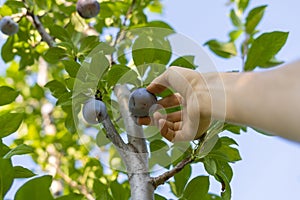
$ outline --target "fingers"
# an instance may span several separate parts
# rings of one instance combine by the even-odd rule
[[[156,127],[159,123],[159,120],[162,119],[164,119],[171,122],[178,122],[182,120],[182,113],[181,111],[177,111],[177,112],[170,113],[166,115],[162,114],[158,112],[155,112],[153,115],[153,117],[141,117],[137,118],[137,123],[140,125],[156,125]]]
[[[187,89],[190,85],[190,83],[194,77],[195,72],[193,70],[180,67],[170,67],[161,75],[153,80],[152,82],[147,88],[148,91],[155,94],[158,94],[162,92],[167,88],[170,87],[184,96],[186,96]]]
[[[170,141],[173,141],[175,136],[176,136],[176,132],[180,130],[182,125],[182,122],[173,122],[167,121],[164,119],[160,119],[159,122],[158,122],[161,135]]]
[[[173,94],[161,99],[157,102],[159,104],[165,108],[168,108],[178,106],[182,104],[183,104],[184,101],[182,96],[178,93],[174,93],[176,94]]]

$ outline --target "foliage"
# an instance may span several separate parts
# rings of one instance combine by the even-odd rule
[[[100,14],[95,18],[84,20],[76,12],[76,0],[44,0],[26,0],[20,1],[8,0],[0,7],[0,17],[12,15],[19,24],[19,32],[7,38],[1,52],[2,59],[9,65],[4,75],[0,80],[0,199],[4,199],[6,194],[13,184],[14,179],[31,178],[16,192],[15,200],[29,199],[57,199],[61,200],[74,199],[129,199],[130,193],[129,181],[124,176],[124,172],[118,170],[124,167],[121,159],[115,148],[105,136],[104,126],[91,126],[83,122],[80,116],[82,103],[100,91],[101,98],[107,106],[109,115],[114,117],[113,123],[119,133],[124,134],[125,128],[123,119],[119,120],[119,105],[114,96],[114,85],[128,83],[132,88],[143,87],[160,74],[169,66],[174,65],[195,69],[194,56],[189,54],[173,58],[171,43],[167,37],[175,32],[172,27],[162,21],[149,21],[145,11],[161,13],[163,8],[160,0],[122,0],[102,1]],[[170,170],[184,159],[190,157],[194,165],[202,165],[208,174],[191,177],[191,164],[188,164],[168,182],[174,195],[179,199],[201,199],[205,200],[216,199],[231,199],[230,181],[233,175],[231,164],[241,159],[236,143],[232,138],[218,135],[222,131],[227,130],[237,134],[246,128],[227,124],[222,128],[216,123],[203,138],[195,142],[171,144],[162,138],[154,127],[144,128],[150,152],[149,165],[153,171],[157,166]],[[262,34],[256,29],[268,6],[264,5],[249,10],[249,0],[231,0],[230,19],[234,28],[229,34],[229,40],[225,42],[214,39],[205,43],[215,54],[224,58],[240,56],[243,61],[243,70],[248,71],[258,67],[265,68],[275,66],[281,63],[275,57],[286,41],[288,33],[276,31]],[[31,171],[24,166],[13,166],[12,157],[30,153],[33,160],[48,174],[55,168],[55,174],[38,176],[36,170]],[[220,196],[209,193],[209,175],[221,184]],[[50,185],[61,181],[64,186],[58,191],[52,191]],[[2,140],[13,133],[15,137],[13,143],[8,146]],[[39,29],[40,25],[52,38],[46,40]],[[96,156],[92,153],[100,150],[105,153]],[[156,193],[155,199],[167,199]],[[108,159],[104,161],[101,155],[105,155]],[[240,43],[242,35],[244,39]]]

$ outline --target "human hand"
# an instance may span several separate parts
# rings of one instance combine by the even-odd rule
[[[148,91],[154,94],[158,94],[169,88],[175,90],[176,93],[161,99],[156,103],[160,104],[164,108],[169,108],[181,105],[182,110],[166,114],[162,114],[158,111],[153,114],[153,118],[145,117],[138,118],[138,123],[142,125],[154,125],[158,126],[163,137],[173,142],[178,141],[187,141],[199,138],[207,129],[209,127],[211,120],[211,99],[206,82],[206,78],[198,72],[193,70],[180,67],[170,67],[161,75],[152,81],[152,82],[147,88]]]

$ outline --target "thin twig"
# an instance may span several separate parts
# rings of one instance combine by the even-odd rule
[[[57,174],[71,187],[75,189],[77,189],[87,198],[85,199],[91,200],[95,200],[95,199],[88,190],[86,186],[84,185],[80,185],[75,181],[67,175],[59,168],[57,170]]]
[[[132,2],[130,6],[125,15],[124,22],[123,20],[122,27],[126,26],[126,24],[132,13],[134,9],[136,2],[136,0],[132,0]],[[125,30],[122,28],[120,28],[119,32],[118,32],[115,40],[112,46],[114,46],[115,47],[122,39],[123,41],[124,35]]]
[[[176,174],[180,172],[184,167],[194,161],[194,158],[192,157],[188,157],[184,159],[179,163],[172,169],[164,173],[157,177],[153,177],[151,181],[154,187],[155,188],[159,187],[158,186],[163,184],[172,177]]]
[[[55,43],[53,39],[50,35],[45,29],[38,16],[36,15],[32,12],[28,10],[27,11],[27,16],[31,17],[29,18],[32,23],[35,27],[41,36],[43,41],[44,41],[49,45],[47,46],[52,47],[56,44]]]

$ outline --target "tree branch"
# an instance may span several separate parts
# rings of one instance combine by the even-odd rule
[[[114,89],[115,94],[119,102],[121,115],[124,121],[125,127],[126,128],[129,145],[135,149],[136,149],[136,153],[130,152],[125,152],[124,160],[128,173],[128,177],[131,188],[131,199],[134,200],[142,200],[140,199],[150,200],[154,199],[154,190],[149,173],[148,164],[148,155],[145,137],[141,126],[137,126],[131,117],[128,106],[128,100],[130,92],[126,85],[116,85]]]
[[[39,17],[32,12],[28,10],[27,11],[27,15],[29,19],[35,27],[41,36],[43,41],[44,41],[49,45],[47,46],[51,47],[55,46],[55,43],[53,39],[50,35],[45,29],[43,25],[39,19]]]
[[[179,163],[172,169],[168,171],[157,177],[153,177],[151,180],[153,186],[156,188],[160,185],[164,184],[164,183],[176,174],[180,172],[184,167],[194,161],[194,158],[192,157],[188,157],[184,159]]]
[[[125,144],[123,140],[115,128],[109,116],[102,121],[102,123],[106,131],[106,133],[107,137],[111,140],[114,145],[120,149],[122,149],[124,151],[130,151],[130,150],[127,144]]]
[[[124,26],[125,26],[132,13],[136,3],[136,0],[132,0],[132,2],[130,6],[125,15],[124,22],[123,20],[122,26]],[[116,38],[113,44],[113,46],[116,46],[124,37],[124,29],[121,27],[118,33],[117,34]]]

